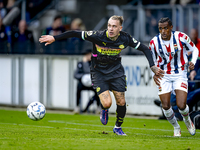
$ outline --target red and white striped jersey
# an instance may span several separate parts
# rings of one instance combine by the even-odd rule
[[[149,48],[151,50],[155,65],[156,65],[162,69],[168,74],[175,74],[187,69],[188,60],[187,56],[187,52],[190,51],[192,51],[192,58],[191,63],[192,61],[194,65],[195,64],[198,57],[198,50],[195,45],[190,39],[189,36],[184,33],[177,31],[172,31],[170,40],[168,41],[163,41],[160,34],[156,36],[150,41]],[[168,42],[169,44],[166,43]]]

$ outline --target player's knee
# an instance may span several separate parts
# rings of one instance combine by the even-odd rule
[[[103,107],[106,109],[110,108],[112,104],[113,103],[109,101],[107,102],[102,103]]]
[[[179,104],[179,107],[178,105],[179,110],[184,110],[186,107],[187,106],[183,104]]]
[[[125,100],[121,100],[123,101],[119,101],[118,100],[117,105],[122,106],[124,106],[126,104]]]
[[[162,104],[162,108],[165,110],[166,110],[170,109],[170,105],[166,104]]]

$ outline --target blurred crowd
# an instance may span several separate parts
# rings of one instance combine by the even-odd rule
[[[23,1],[19,0],[0,0],[0,54],[81,54],[81,52],[91,46],[89,43],[78,38],[72,38],[62,41],[60,41],[55,44],[48,46],[48,48],[43,46],[39,44],[37,39],[33,37],[34,35],[33,31],[28,30],[29,22],[40,12],[46,7],[51,4],[53,0],[26,0],[26,8],[25,17],[23,20],[20,13],[21,13],[22,6],[18,4]],[[82,19],[78,18],[73,18],[71,22],[67,25],[63,23],[63,15],[57,15],[52,18],[52,23],[45,29],[43,29],[41,34],[57,35],[64,32],[68,30],[87,30]],[[158,33],[157,24],[157,18],[159,18],[164,14],[169,14],[169,19],[171,15],[168,9],[162,10],[158,13],[148,9],[145,9],[146,14],[145,25],[146,36],[145,37],[146,41],[153,36]],[[153,5],[168,4],[172,5],[179,4],[183,5],[190,4],[199,4],[200,0],[165,0],[161,1],[155,0],[141,0],[143,1],[137,0],[128,0],[126,4],[132,4],[137,5],[139,2],[143,5],[148,5],[155,4]]]

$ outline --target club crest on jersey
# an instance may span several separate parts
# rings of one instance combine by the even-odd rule
[[[174,49],[177,50],[178,50],[178,48],[177,44],[174,44]]]
[[[90,36],[93,34],[93,31],[87,31],[87,35]]]
[[[122,49],[124,48],[124,45],[119,45],[119,48]]]

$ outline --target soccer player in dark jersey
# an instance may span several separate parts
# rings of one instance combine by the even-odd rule
[[[101,102],[102,106],[100,117],[102,124],[106,125],[108,121],[108,109],[111,107],[112,101],[109,91],[113,92],[116,102],[117,106],[116,111],[116,121],[115,126],[112,131],[118,135],[126,135],[122,130],[121,126],[123,122],[126,112],[125,92],[127,87],[126,86],[126,78],[124,69],[121,63],[121,59],[120,52],[128,46],[130,46],[143,52],[148,60],[150,67],[153,72],[159,76],[163,76],[164,71],[155,66],[153,60],[151,53],[147,46],[139,42],[133,38],[127,33],[122,31],[123,17],[114,15],[109,18],[108,23],[107,30],[101,31],[76,31],[74,30],[70,31],[66,31],[66,32],[56,36],[44,35],[39,39],[40,43],[45,42],[45,46],[54,42],[55,41],[67,38],[76,37],[84,39],[82,40],[87,40],[93,43],[92,59],[91,70],[91,75],[93,87],[97,92]]]

